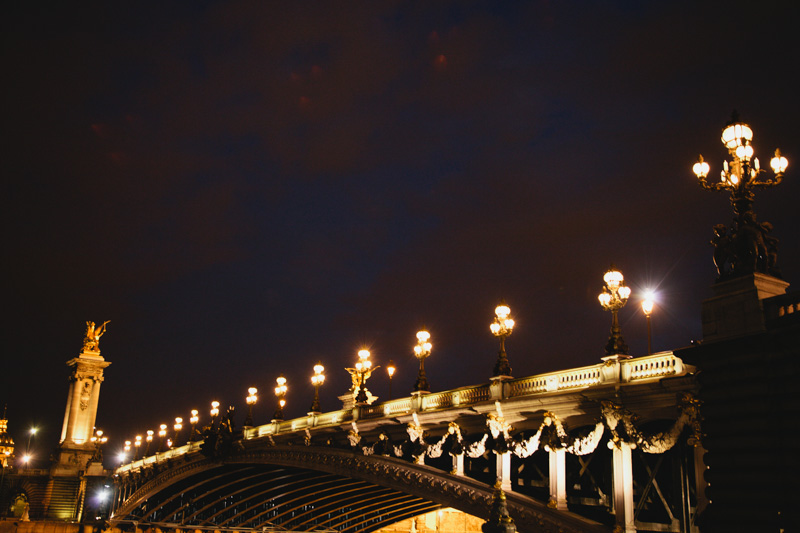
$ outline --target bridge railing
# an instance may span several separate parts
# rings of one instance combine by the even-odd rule
[[[415,412],[439,410],[471,405],[483,402],[599,386],[610,383],[622,383],[653,379],[683,373],[686,369],[682,361],[670,351],[643,357],[608,361],[594,365],[509,380],[504,383],[484,384],[415,396],[309,416],[287,421],[276,422],[245,430],[245,438],[255,438],[273,434],[295,431],[323,426],[338,425],[346,422],[410,414]]]
[[[626,383],[660,378],[671,375],[679,375],[692,369],[671,352],[663,352],[648,356],[619,360],[613,359],[594,365],[514,379],[391,400],[385,402],[324,413],[312,413],[307,416],[285,421],[275,421],[261,426],[245,428],[243,432],[245,440],[323,427],[339,426],[353,421],[405,415],[410,415],[415,412],[433,411],[461,407],[485,402],[601,386],[613,383]],[[199,449],[199,441],[130,463],[130,468],[136,469]]]
[[[171,459],[199,450],[203,441],[196,441],[161,452],[157,452],[153,455],[143,457],[121,466],[116,470],[119,472],[141,470],[142,468],[157,465],[166,462]]]
[[[510,381],[510,397],[515,397],[575,388],[587,387],[599,384],[602,380],[602,364],[586,367],[540,375]]]
[[[626,360],[622,362],[622,377],[625,382],[644,379],[648,379],[683,373],[684,369],[683,361],[669,352],[662,353],[640,358]]]
[[[764,312],[768,327],[792,321],[795,322],[800,320],[800,291],[794,291],[785,294],[763,299]]]

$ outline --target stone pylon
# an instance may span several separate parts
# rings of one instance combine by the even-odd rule
[[[91,441],[94,431],[99,400],[100,386],[103,381],[103,370],[112,363],[104,360],[99,350],[99,338],[102,334],[94,327],[94,323],[88,322],[83,348],[78,356],[66,362],[72,369],[61,438],[59,443],[60,451],[56,468],[60,470],[83,470],[95,451],[95,445]],[[105,331],[105,323],[101,330]]]

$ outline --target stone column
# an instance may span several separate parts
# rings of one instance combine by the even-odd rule
[[[62,445],[76,444],[81,445],[88,444],[95,424],[99,398],[100,385],[103,380],[103,370],[111,364],[102,357],[99,352],[84,351],[77,357],[66,363],[74,369],[71,377],[70,392],[62,433]]]
[[[100,376],[93,378],[92,391],[91,398],[89,404],[89,415],[86,420],[87,424],[85,428],[85,434],[88,442],[90,442],[96,423],[97,412],[99,405],[99,401],[100,387],[103,381],[102,374]]]
[[[464,454],[462,453],[457,455],[452,455],[452,465],[453,463],[452,473],[459,476],[464,476]]]
[[[68,401],[68,409],[64,423],[63,439],[61,443],[70,443],[74,441],[75,426],[80,412],[80,393],[82,385],[82,381],[77,374],[77,369],[70,378],[70,398]],[[74,359],[66,364],[68,365],[78,360]]]
[[[547,506],[553,508],[560,510],[567,510],[566,485],[565,449],[559,449],[556,451],[549,451],[549,473],[550,499]]]
[[[617,447],[613,447],[613,479],[614,507],[616,518],[616,526],[615,531],[630,533],[636,532],[634,521],[633,490],[633,481],[631,445],[623,442]]]
[[[68,422],[70,418],[71,409],[74,392],[74,380],[70,379],[70,384],[67,399],[65,412],[62,427],[62,432],[61,437],[59,442],[65,442],[68,432]]]

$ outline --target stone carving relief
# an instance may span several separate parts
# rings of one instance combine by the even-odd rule
[[[85,410],[89,407],[89,403],[91,396],[93,385],[93,381],[84,381],[83,384],[80,395],[80,401],[79,405],[81,410]]]

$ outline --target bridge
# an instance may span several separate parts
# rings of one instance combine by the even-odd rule
[[[344,409],[237,430],[221,414],[186,444],[122,465],[114,471],[115,491],[110,521],[114,525],[136,524],[180,529],[273,530],[368,532],[435,509],[451,507],[485,519],[503,507],[521,531],[586,532],[599,531],[691,531],[694,516],[704,504],[696,370],[670,351],[640,358],[610,357],[600,364],[522,378],[501,377],[484,384],[435,393],[423,393],[375,404],[350,401]],[[498,494],[506,504],[498,506]]]

